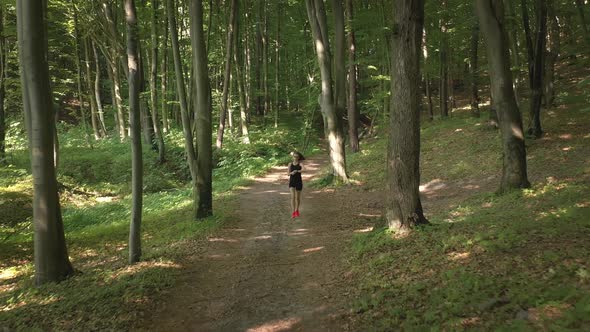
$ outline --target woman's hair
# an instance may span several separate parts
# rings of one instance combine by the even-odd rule
[[[292,151],[290,154],[293,156],[297,155],[298,156],[298,160],[301,161],[305,160],[305,158],[300,152],[296,151]]]

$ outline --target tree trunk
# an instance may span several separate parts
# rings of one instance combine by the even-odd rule
[[[349,139],[351,151],[355,153],[359,151],[359,139],[358,135],[359,115],[359,110],[357,106],[357,68],[355,55],[356,51],[356,44],[353,26],[353,7],[352,0],[346,0],[346,7],[348,30],[348,108],[348,119]]]
[[[346,172],[346,164],[342,123],[342,118],[338,116],[335,105],[334,96],[332,92],[332,84],[331,59],[326,16],[323,0],[306,0],[306,4],[307,10],[320,70],[322,85],[320,97],[320,106],[326,122],[327,136],[329,143],[330,159],[334,174],[338,178],[344,182],[348,182],[348,176]]]
[[[518,32],[520,28],[517,23],[516,13],[515,6],[515,1],[507,1],[507,13],[509,16],[507,28],[507,31],[509,31],[509,37],[510,47],[512,58],[513,79],[514,79],[513,87],[517,104],[520,105],[519,89],[520,85],[520,78],[521,74],[518,41]]]
[[[91,147],[90,137],[88,131],[85,110],[85,105],[82,90],[82,84],[83,78],[81,62],[81,53],[79,32],[77,14],[77,13],[74,7],[74,12],[73,14],[74,18],[75,50],[75,59],[77,78],[77,89],[78,99],[80,107],[81,120],[85,138],[86,138],[87,144]],[[94,135],[97,136],[96,127],[93,122]]]
[[[493,105],[497,113],[502,136],[503,152],[503,166],[500,193],[515,188],[524,188],[530,186],[527,175],[526,158],[526,151],[521,116],[516,101],[512,85],[512,77],[510,66],[507,34],[503,28],[503,5],[501,0],[476,0],[476,7],[482,33],[486,41],[493,100]]]
[[[100,60],[98,52],[95,44],[92,40],[92,47],[95,60],[95,72],[96,74],[94,84],[94,91],[97,105],[98,117],[100,121],[101,126],[105,136],[109,135],[108,134],[104,117],[104,109],[102,103],[101,97],[100,70]]]
[[[590,36],[587,25],[584,12],[584,4],[582,0],[575,0],[575,3],[578,13],[584,34],[584,38],[587,44],[590,44]]]
[[[106,51],[104,56],[108,56],[108,61],[111,68],[113,82],[114,96],[116,111],[118,128],[118,132],[121,140],[124,140],[127,136],[121,93],[121,88],[119,68],[118,68],[120,59],[117,42],[116,40],[111,40],[110,50]],[[110,33],[113,38],[117,37],[116,29],[116,25],[113,19],[111,9],[108,3],[102,3],[103,11],[105,15]]]
[[[31,167],[33,175],[33,208],[35,283],[39,285],[49,282],[58,282],[73,274],[73,269],[68,257],[58,194],[53,151],[55,129],[53,115],[53,106],[48,65],[46,54],[47,50],[46,37],[46,25],[38,22],[44,22],[43,6],[42,2],[34,0],[18,0],[17,5],[17,30],[20,53],[19,57],[21,68],[21,80],[24,106],[31,156]]]
[[[236,18],[234,21],[234,48],[233,59],[236,71],[236,82],[238,87],[238,91],[240,106],[240,133],[242,140],[245,144],[250,144],[248,125],[247,120],[247,106],[244,80],[244,76],[242,72],[242,66],[243,60],[241,57],[241,45],[239,35],[239,22],[238,17],[239,10],[237,2],[236,10],[235,14]]]
[[[144,144],[151,146],[155,151],[153,137],[154,139],[154,132],[149,109],[147,101],[141,96],[145,91],[146,87],[145,80],[145,69],[144,64],[146,60],[145,59],[144,51],[139,46],[138,55],[138,75],[137,82],[140,95],[139,106],[140,120],[142,129],[141,132],[143,135],[143,140]]]
[[[106,134],[102,131],[102,127],[100,124],[100,120],[98,116],[97,106],[92,78],[92,71],[90,65],[91,60],[89,48],[89,44],[90,42],[88,38],[84,38],[84,50],[86,78],[86,85],[88,92],[88,98],[90,103],[91,113],[91,121],[94,134],[96,140],[101,139]]]
[[[159,5],[157,0],[151,0],[152,5],[151,40],[152,46],[151,55],[150,86],[151,113],[155,137],[158,143],[158,161],[161,165],[165,160],[165,145],[162,130],[162,126],[159,119],[158,114],[157,85],[158,48],[158,32],[157,27],[158,21],[157,10]]]
[[[264,116],[264,108],[262,96],[263,86],[262,74],[264,45],[263,40],[263,30],[262,25],[265,0],[259,0],[259,4],[257,17],[256,32],[256,72],[255,74],[257,86],[256,97],[256,109],[259,116]]]
[[[472,28],[471,41],[470,64],[469,63],[470,74],[471,96],[471,111],[472,115],[476,117],[480,117],[479,105],[478,80],[478,56],[479,34],[479,24],[476,19]]]
[[[448,87],[448,59],[449,41],[447,21],[446,17],[448,8],[448,0],[443,0],[442,4],[444,9],[443,14],[443,18],[441,18],[441,28],[442,37],[441,35],[440,58],[440,91],[439,89],[440,100],[439,104],[441,113],[441,117],[445,118],[449,116],[448,103],[449,96]]]
[[[187,162],[191,175],[195,209],[195,219],[197,219],[197,213],[198,209],[197,200],[198,195],[197,174],[197,153],[195,149],[192,127],[187,104],[186,88],[181,60],[178,36],[178,31],[176,23],[175,8],[174,0],[167,0],[167,13],[169,25],[175,70],[176,82],[176,93],[179,100],[181,117],[185,144],[185,150]]]
[[[167,15],[164,15],[164,31],[163,35],[164,39],[163,44],[163,51],[161,67],[161,86],[162,98],[161,102],[162,120],[162,129],[164,134],[168,133],[170,129],[168,114],[167,94],[168,74],[168,19]],[[165,5],[165,3],[162,4]]]
[[[269,51],[268,28],[268,14],[267,5],[266,1],[262,1],[263,5],[263,21],[262,25],[263,31],[262,38],[262,42],[263,51],[262,49],[263,72],[263,87],[264,109],[265,120],[267,115],[270,113],[270,100],[268,88],[268,57]]]
[[[132,146],[132,204],[129,243],[129,264],[133,264],[139,261],[141,257],[141,236],[142,204],[143,172],[140,117],[139,110],[140,96],[139,81],[138,44],[138,29],[135,4],[133,0],[125,0],[125,15],[127,27],[127,43],[129,96],[130,122]]]
[[[6,40],[4,32],[5,12],[4,4],[0,4],[0,165],[5,164],[6,154],[6,131],[5,108],[5,95],[6,97],[5,81],[7,76],[6,72],[7,68],[6,44]]]
[[[346,93],[346,72],[345,59],[346,47],[344,15],[342,0],[332,0],[332,7],[335,25],[334,29],[335,33],[334,42],[334,100],[336,112],[336,115],[343,124],[344,121],[344,116],[346,113],[346,106],[347,102]],[[344,138],[344,131],[342,135]]]
[[[193,64],[194,72],[193,79],[195,83],[196,92],[193,96],[195,108],[195,113],[197,149],[197,176],[195,197],[196,215],[197,218],[205,218],[212,215],[213,211],[212,204],[212,171],[213,167],[212,156],[212,115],[211,92],[208,69],[208,64],[203,27],[202,0],[191,0],[191,43],[193,51]]]
[[[424,17],[424,0],[399,0],[394,3],[394,28],[392,36],[391,89],[390,132],[388,144],[387,180],[388,184],[388,194],[386,204],[386,219],[389,229],[405,233],[418,224],[428,223],[423,213],[419,193],[420,176],[419,167],[420,145],[420,56]]]
[[[276,36],[275,41],[275,108],[274,127],[278,129],[279,107],[280,102],[279,99],[279,94],[280,88],[279,81],[280,59],[280,37],[281,15],[281,11],[282,5],[278,3],[277,14]]]
[[[547,8],[545,0],[536,0],[536,19],[535,38],[534,43],[527,39],[527,47],[531,47],[528,52],[529,56],[529,73],[531,93],[529,114],[531,122],[527,133],[539,139],[542,135],[541,118],[540,120],[543,92],[543,78],[545,62],[545,44],[547,32],[546,24],[547,16]],[[529,31],[531,28],[525,28],[525,31]],[[525,23],[528,24],[528,19]],[[526,8],[522,10],[527,11]]]
[[[554,0],[548,0],[548,13],[549,25],[547,52],[546,56],[545,77],[544,81],[545,85],[544,95],[546,108],[550,108],[554,106],[555,96],[555,89],[554,85],[555,77],[555,65],[559,57],[561,40],[559,23],[556,14]]]
[[[234,21],[236,18],[237,0],[231,0],[230,14],[226,41],[225,66],[222,97],[219,121],[216,144],[217,149],[222,149],[224,132],[227,119],[228,96],[230,92],[229,88],[230,82],[231,70],[232,54],[234,26],[235,26]]]

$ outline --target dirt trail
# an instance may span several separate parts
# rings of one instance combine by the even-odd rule
[[[358,201],[352,201],[351,194],[330,190],[317,190],[304,187],[300,218],[291,219],[287,184],[286,167],[278,167],[239,193],[239,210],[235,211],[235,220],[208,238],[203,252],[190,261],[178,284],[167,297],[166,303],[154,314],[145,328],[161,331],[341,331],[349,329],[345,317],[348,312],[351,299],[349,273],[343,259],[353,234],[363,228],[358,222],[359,216],[373,216],[376,209]],[[304,161],[304,184],[319,174],[319,169],[328,161],[323,157]]]

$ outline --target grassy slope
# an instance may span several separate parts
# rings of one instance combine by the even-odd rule
[[[23,149],[23,136],[9,137],[12,149],[9,153],[11,166],[0,169],[0,328],[76,330],[106,329],[125,330],[141,317],[143,311],[156,303],[162,291],[172,286],[186,259],[199,251],[201,239],[230,218],[233,188],[247,183],[249,177],[265,172],[271,166],[287,163],[289,150],[299,145],[301,135],[290,128],[300,128],[294,120],[289,125],[266,133],[252,128],[251,138],[254,143],[246,148],[236,140],[227,135],[225,151],[215,155],[219,166],[214,172],[215,216],[200,222],[193,221],[188,171],[183,161],[182,135],[176,131],[169,135],[167,150],[169,162],[161,166],[154,163],[156,156],[153,151],[145,151],[143,242],[143,261],[135,266],[127,266],[127,242],[130,211],[130,166],[129,145],[111,141],[95,143],[93,149],[86,148],[81,134],[73,130],[61,136],[62,143],[59,179],[66,187],[61,196],[65,230],[72,264],[81,273],[59,284],[52,284],[37,288],[32,287],[33,268],[32,263],[31,194],[31,177],[28,170],[28,158]]]
[[[426,213],[433,225],[417,230],[407,238],[397,239],[383,229],[359,236],[355,240],[352,256],[356,272],[361,281],[359,300],[354,304],[358,326],[368,330],[389,330],[402,328],[412,330],[459,330],[463,329],[538,330],[582,330],[590,325],[590,254],[588,244],[590,237],[590,159],[590,117],[584,97],[561,95],[566,105],[549,111],[544,118],[545,137],[539,141],[527,140],[529,178],[533,184],[532,188],[499,196],[493,193],[499,184],[501,165],[500,143],[497,132],[485,128],[485,121],[458,115],[448,120],[426,123],[422,130],[422,193]],[[369,190],[383,190],[386,140],[377,139],[364,145],[362,153],[350,157],[351,169]]]

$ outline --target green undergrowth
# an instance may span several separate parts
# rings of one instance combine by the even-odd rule
[[[260,175],[275,165],[288,163],[288,152],[300,146],[296,119],[276,129],[263,130],[252,125],[249,145],[242,144],[240,138],[227,133],[223,151],[215,152],[214,187],[214,216],[198,222],[194,221],[189,171],[184,160],[183,138],[180,130],[174,130],[166,136],[167,160],[162,164],[156,163],[157,153],[144,144],[144,190],[142,236],[142,262],[133,266],[127,266],[127,243],[131,202],[130,191],[131,163],[129,143],[111,139],[94,142],[89,146],[78,128],[60,128],[60,158],[58,170],[65,233],[71,261],[77,272],[75,276],[61,283],[34,287],[33,283],[31,207],[32,195],[32,180],[24,135],[17,130],[9,131],[8,165],[0,167],[0,328],[23,330],[127,330],[142,318],[143,314],[154,306],[164,290],[170,288],[190,257],[201,250],[203,238],[230,219],[235,198],[233,190],[248,183],[253,176]]]
[[[587,111],[571,105],[552,109],[544,115],[545,136],[539,140],[527,140],[527,155],[530,189],[517,190],[501,195],[496,194],[501,170],[501,148],[498,132],[486,127],[485,120],[456,115],[452,118],[424,124],[422,130],[422,195],[426,215],[432,224],[415,229],[409,236],[401,237],[382,229],[356,236],[352,250],[352,263],[360,280],[358,300],[354,302],[355,321],[366,330],[522,330],[583,331],[590,323],[590,256],[587,243],[590,236],[589,136],[590,120]],[[364,142],[361,153],[349,156],[351,174],[369,190],[384,190],[386,150],[386,139],[379,138]]]

